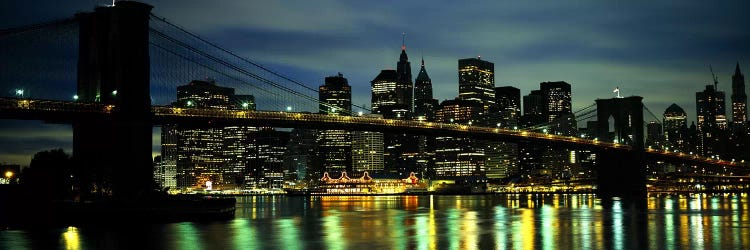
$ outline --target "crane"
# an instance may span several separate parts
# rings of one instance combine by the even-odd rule
[[[709,68],[711,72],[713,79],[714,84],[714,88],[717,92],[718,90],[718,78],[715,74],[713,70],[711,65],[709,65]]]

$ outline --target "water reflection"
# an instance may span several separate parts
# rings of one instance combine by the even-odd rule
[[[290,197],[278,196],[238,197],[237,215],[235,220],[203,223],[194,222],[148,225],[135,229],[112,226],[85,226],[43,230],[16,230],[0,231],[0,248],[86,249],[115,247],[188,249],[196,248],[245,249],[482,249],[555,249],[562,248],[585,249],[658,249],[709,248],[740,249],[750,244],[750,198],[745,194],[709,195],[705,194],[652,196],[644,203],[617,199],[602,200],[592,195],[537,195],[451,196],[410,196]]]

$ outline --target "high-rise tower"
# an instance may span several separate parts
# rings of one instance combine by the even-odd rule
[[[747,110],[747,97],[745,91],[745,84],[744,75],[741,73],[739,63],[737,63],[734,75],[732,77],[732,93],[731,97],[732,103],[732,122],[733,126],[732,129],[739,132],[744,130],[748,115]]]
[[[397,75],[398,73],[396,91],[398,104],[404,104],[409,113],[413,112],[413,87],[411,67],[406,52],[406,47],[404,41],[402,41],[402,44],[400,57],[397,63]]]
[[[494,63],[482,60],[479,58],[475,58],[459,59],[458,64],[459,90],[459,99],[466,100],[475,100],[481,102],[484,108],[483,112],[488,111],[495,101],[494,82]]]
[[[665,111],[663,115],[663,129],[665,142],[665,146],[672,150],[677,149],[683,152],[688,152],[688,144],[689,144],[687,136],[688,129],[687,124],[687,114],[679,105],[672,103]]]
[[[351,170],[351,134],[345,130],[323,130],[319,132],[318,142],[321,162],[323,171],[333,171],[338,172],[346,170]],[[340,73],[336,76],[325,77],[325,84],[319,87],[320,113],[331,115],[350,115],[351,111],[351,88],[346,78]]]
[[[415,80],[414,97],[414,117],[417,119],[422,119],[432,121],[434,117],[435,108],[437,107],[437,100],[433,98],[433,94],[431,80],[426,71],[425,67],[424,58],[421,62],[421,67],[417,77]]]
[[[720,155],[723,151],[722,139],[725,135],[727,128],[725,105],[725,95],[723,91],[717,91],[714,85],[706,85],[705,90],[701,92],[696,92],[697,127],[699,136],[698,149],[699,153],[705,156],[711,156]]]

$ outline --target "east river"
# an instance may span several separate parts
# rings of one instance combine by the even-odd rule
[[[236,219],[226,221],[131,225],[108,225],[12,230],[0,231],[0,249],[706,249],[750,249],[750,197],[746,194],[716,194],[650,195],[646,202],[632,202],[616,199],[602,200],[593,195],[571,194],[524,194],[520,195],[418,196],[330,196],[318,197],[250,196],[237,197]]]

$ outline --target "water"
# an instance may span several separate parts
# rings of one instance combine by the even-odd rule
[[[602,200],[592,195],[559,195],[411,196],[299,197],[273,196],[239,197],[235,220],[212,222],[189,222],[147,225],[127,228],[115,225],[88,226],[46,229],[9,230],[0,232],[0,249],[144,249],[407,249],[681,249],[686,248],[741,249],[750,247],[750,215],[748,209],[750,198],[747,194],[712,195],[700,194],[649,197],[646,204],[639,205],[621,200]]]

